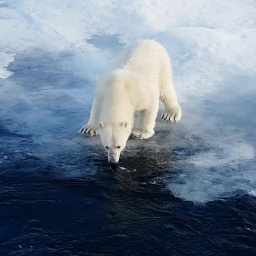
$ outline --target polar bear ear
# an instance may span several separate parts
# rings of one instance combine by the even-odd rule
[[[104,128],[104,123],[103,122],[99,122],[99,128],[102,129]]]
[[[127,128],[128,126],[128,122],[123,122],[119,125],[122,127]]]

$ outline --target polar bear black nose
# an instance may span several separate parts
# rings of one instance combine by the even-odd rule
[[[110,166],[112,169],[116,169],[118,166],[118,162],[113,162],[115,163],[111,162],[110,161]]]

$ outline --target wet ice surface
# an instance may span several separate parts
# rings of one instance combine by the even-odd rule
[[[204,4],[204,10],[212,15],[205,19],[199,0],[192,6],[182,1],[173,1],[164,9],[175,10],[174,19],[161,10],[161,5],[141,4],[133,0],[129,7],[120,5],[117,9],[114,2],[99,2],[88,5],[79,2],[77,6],[68,1],[49,5],[24,1],[0,1],[1,21],[0,26],[2,33],[0,60],[0,188],[0,255],[7,255],[256,255],[256,225],[256,178],[255,171],[256,125],[255,112],[256,106],[255,65],[255,33],[253,16],[254,4],[246,6],[246,1],[225,2],[223,9],[223,1]],[[105,67],[124,46],[134,40],[152,37],[166,46],[172,57],[175,84],[183,110],[183,120],[177,124],[164,123],[158,117],[155,136],[147,141],[129,140],[118,167],[112,170],[107,163],[107,158],[99,138],[86,138],[76,132],[88,119],[95,81]],[[66,18],[62,13],[71,15],[69,27],[63,23]],[[226,11],[228,7],[232,8],[226,21]],[[191,11],[194,17],[187,19]],[[126,30],[122,31],[124,19]],[[105,23],[101,27],[103,15]]]
[[[256,106],[254,100],[256,95],[255,84],[254,80],[241,77],[236,77],[221,94],[214,94],[206,98],[201,103],[191,103],[196,107],[191,107],[187,114],[190,112],[193,116],[184,121],[181,128],[176,133],[177,138],[172,144],[175,157],[175,175],[172,173],[166,184],[175,195],[186,200],[201,202],[205,202],[220,198],[224,198],[230,195],[248,193],[256,188],[255,163],[255,148],[256,144],[255,133],[256,120],[254,116]],[[241,88],[241,84],[246,84],[248,91]]]
[[[200,102],[194,99],[193,106],[184,109],[184,118],[181,123],[173,125],[164,123],[158,120],[155,137],[147,141],[130,140],[119,166],[113,172],[108,165],[106,156],[98,138],[85,138],[76,132],[87,119],[92,98],[93,87],[91,83],[67,71],[64,64],[74,56],[68,54],[52,55],[40,52],[30,56],[17,56],[16,61],[9,68],[14,74],[11,78],[2,82],[1,105],[1,134],[1,220],[0,247],[3,255],[82,255],[86,254],[105,255],[166,255],[171,252],[175,255],[247,254],[252,256],[255,251],[256,220],[255,215],[255,198],[252,194],[255,186],[254,165],[255,132],[254,134],[255,119],[251,118],[255,107],[253,87],[250,93],[242,92],[243,100],[239,99],[239,93],[234,93],[231,99],[229,88],[216,100],[215,95],[211,95]],[[253,81],[240,77],[232,84],[232,88],[238,87],[241,81],[246,81],[249,87],[253,85]]]

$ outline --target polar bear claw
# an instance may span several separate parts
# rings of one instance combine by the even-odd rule
[[[161,118],[166,121],[173,122],[179,122],[181,119],[182,114],[181,109],[179,106],[176,106],[176,107],[170,110],[164,110],[166,111],[162,114]]]
[[[154,131],[148,132],[147,132],[140,130],[134,130],[131,135],[137,139],[147,139],[153,136],[155,132]]]
[[[90,125],[86,124],[78,131],[81,133],[88,136],[95,136],[99,134],[98,129],[97,127]]]

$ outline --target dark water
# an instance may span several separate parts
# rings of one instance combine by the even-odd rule
[[[176,174],[176,162],[179,157],[191,154],[189,147],[170,147],[166,141],[169,133],[180,127],[163,128],[148,142],[129,141],[127,149],[121,160],[119,167],[111,170],[99,140],[95,138],[84,138],[76,132],[87,119],[94,89],[88,81],[66,70],[63,63],[69,55],[54,56],[43,53],[32,56],[18,56],[10,68],[15,74],[2,84],[4,89],[1,95],[0,128],[1,143],[0,148],[0,255],[140,255],[256,255],[256,201],[254,196],[242,193],[200,204],[183,200],[174,196],[171,191],[167,190],[162,178],[168,176],[170,182]],[[195,152],[205,150],[202,145],[196,144]]]
[[[60,179],[51,176],[51,168],[40,166],[41,160],[31,158],[28,162],[38,168],[39,173],[26,173],[16,164],[16,169],[1,174],[1,206],[0,219],[1,231],[0,235],[1,247],[1,255],[255,255],[256,251],[255,236],[256,228],[255,199],[247,195],[234,197],[197,206],[190,202],[185,202],[174,197],[159,184],[150,184],[151,177],[158,175],[142,166],[137,174],[130,173],[120,170],[116,173],[109,170],[101,159],[95,159],[95,165],[98,169],[98,173],[88,178]]]

